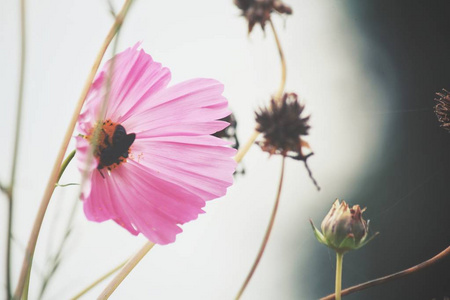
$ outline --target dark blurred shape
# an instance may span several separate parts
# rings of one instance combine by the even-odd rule
[[[232,112],[231,114],[224,118],[220,119],[222,121],[228,122],[230,126],[228,126],[222,130],[215,133],[212,135],[229,141],[233,144],[230,146],[237,150],[239,150],[240,145],[239,140],[237,136],[237,121],[234,114]],[[242,163],[240,163],[237,168],[234,174],[245,174],[245,169],[242,165]]]
[[[433,110],[433,96],[436,90],[450,86],[450,1],[421,1],[417,0],[405,1],[380,0],[374,1],[348,0],[339,2],[348,9],[347,17],[364,37],[359,40],[372,46],[363,54],[367,77],[375,78],[380,84],[379,88],[393,94],[393,110],[389,113],[389,127],[386,138],[380,146],[375,164],[371,168],[361,169],[354,177],[358,184],[344,196],[348,199],[361,199],[360,204],[371,207],[368,217],[376,221],[372,229],[381,232],[378,238],[359,251],[348,254],[344,263],[343,288],[400,271],[431,258],[450,245],[450,139],[447,132],[441,129]],[[348,300],[444,299],[450,295],[450,258],[447,257],[435,265],[409,276],[347,296]],[[312,298],[320,298],[334,291],[333,261],[316,254],[320,250],[319,245],[312,250],[310,270],[318,270],[310,284],[315,287]],[[304,272],[299,265],[298,277]],[[297,292],[301,300],[302,290]]]
[[[240,145],[239,146],[239,142],[236,131],[237,127],[237,121],[233,113],[231,113],[231,114],[224,118],[220,119],[220,121],[224,121],[229,123],[229,126],[228,126],[222,130],[215,133],[212,135],[214,136],[228,140],[233,143],[232,146],[234,149],[238,150]]]
[[[285,14],[289,15],[292,14],[292,9],[279,0],[234,0],[234,4],[240,9],[242,10],[242,14],[247,20],[249,24],[248,29],[249,34],[254,27],[255,24],[259,23],[264,31],[265,27],[265,23],[270,20],[270,16],[273,11],[275,11],[281,14]]]
[[[443,88],[442,92],[435,93],[440,97],[435,99],[438,103],[435,107],[435,112],[439,121],[440,123],[441,121],[441,127],[445,128],[445,129],[450,131],[450,95],[448,91],[444,89]]]

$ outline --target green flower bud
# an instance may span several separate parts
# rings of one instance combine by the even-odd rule
[[[362,214],[366,209],[361,209],[359,205],[354,205],[351,209],[345,201],[339,202],[338,198],[333,204],[329,212],[322,222],[321,226],[322,232],[319,231],[310,220],[314,233],[318,241],[324,244],[338,252],[342,253],[362,247],[375,237],[378,233],[375,234],[368,239],[369,223],[362,218]]]

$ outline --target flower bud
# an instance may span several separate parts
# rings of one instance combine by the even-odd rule
[[[367,222],[362,218],[362,214],[366,209],[361,209],[359,205],[354,205],[351,209],[344,200],[340,204],[338,198],[333,204],[329,212],[322,222],[321,226],[322,232],[317,229],[311,221],[311,224],[317,240],[338,252],[344,253],[344,252],[362,247],[375,237],[378,233],[374,234],[371,238],[367,239],[369,227],[369,222]]]

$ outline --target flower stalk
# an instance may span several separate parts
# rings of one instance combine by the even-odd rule
[[[77,294],[72,298],[70,299],[72,300],[76,300],[83,296],[84,295],[97,285],[105,280],[110,276],[124,267],[128,260],[125,261],[118,265],[114,268],[96,280]]]
[[[284,91],[286,83],[287,71],[286,62],[283,50],[276,30],[274,26],[273,21],[269,18],[269,23],[271,27],[279,53],[281,64],[281,79],[278,91],[277,90],[276,98],[279,102],[280,101]]]
[[[336,269],[335,288],[335,299],[337,300],[341,300],[341,295],[342,277],[343,259],[344,253],[340,252],[336,252]]]
[[[6,254],[6,287],[7,299],[11,298],[12,291],[11,282],[11,263],[12,229],[14,205],[14,192],[19,146],[20,133],[21,129],[22,110],[25,80],[26,45],[26,4],[25,0],[20,0],[20,26],[21,30],[20,39],[21,47],[19,80],[18,97],[14,144],[12,164],[9,187],[2,189],[8,197],[8,217]]]
[[[235,299],[240,299],[252,277],[260,261],[265,249],[269,239],[274,223],[278,208],[283,184],[284,176],[285,162],[285,158],[283,155],[282,161],[281,172],[277,195],[271,217],[260,249],[253,265],[242,286],[237,295]]]
[[[23,262],[18,284],[13,299],[20,300],[25,286],[25,282],[31,269],[32,261],[39,233],[43,219],[55,187],[58,178],[61,165],[66,151],[74,130],[76,122],[80,113],[93,80],[108,46],[123,23],[125,17],[132,3],[132,0],[126,0],[115,20],[106,37],[94,62],[93,66],[87,79],[71,119],[56,159],[37,214],[27,246],[25,256]]]
[[[143,258],[153,247],[155,244],[149,241],[125,264],[125,265],[98,297],[98,300],[108,299],[110,296],[122,282],[126,277]]]
[[[281,79],[277,93],[275,98],[277,101],[281,101],[284,90],[285,89],[287,73],[286,63],[284,53],[277,32],[271,19],[267,21],[269,21],[275,40],[279,54],[280,58],[281,66]],[[244,146],[239,149],[235,157],[235,161],[239,163],[247,153],[256,140],[260,133],[255,129],[252,134],[244,145]]]

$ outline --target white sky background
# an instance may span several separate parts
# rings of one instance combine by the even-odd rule
[[[296,286],[304,290],[304,299],[308,299],[308,282],[299,282],[293,277],[300,258],[304,263],[304,272],[309,272],[310,245],[316,243],[307,220],[312,216],[318,225],[334,199],[338,196],[357,204],[358,199],[347,199],[358,184],[360,172],[376,162],[389,117],[371,113],[389,111],[389,95],[385,88],[364,69],[365,53],[377,50],[367,43],[339,3],[332,1],[298,0],[288,2],[293,7],[294,15],[286,19],[274,16],[288,63],[287,90],[298,93],[312,115],[309,141],[315,153],[308,162],[323,191],[316,192],[301,162],[289,161],[279,211],[268,247],[243,299],[294,299]],[[98,50],[112,22],[105,0],[90,0],[27,0],[28,53],[23,125],[21,135],[14,221],[14,284],[18,275],[26,242],[55,157],[81,89]],[[254,109],[268,103],[270,95],[276,92],[280,79],[280,63],[273,36],[268,25],[265,38],[259,27],[248,37],[246,23],[230,0],[153,1],[136,0],[128,15],[120,37],[119,51],[142,41],[142,47],[156,60],[171,69],[173,83],[196,77],[213,77],[225,84],[225,94],[238,120],[238,135],[243,144],[254,128]],[[245,279],[260,246],[275,199],[281,159],[277,157],[270,158],[255,145],[244,160],[247,175],[239,176],[226,197],[209,202],[199,219],[186,225],[174,244],[155,247],[117,290],[111,299],[232,299]],[[67,245],[62,264],[46,294],[46,299],[63,299],[68,298],[139,249],[145,242],[144,237],[134,237],[113,222],[95,223],[85,220],[80,202],[76,214],[75,228]],[[0,181],[8,183],[11,163],[19,63],[19,9],[17,1],[0,0],[0,141]],[[36,252],[30,295],[35,300],[40,283],[39,270],[44,269],[48,248],[54,251],[63,233],[70,209],[77,196],[77,187],[57,188],[44,222]],[[0,282],[5,283],[4,267],[6,228],[6,198],[0,195],[1,244],[0,255]],[[79,176],[74,162],[68,169],[61,182],[78,182]],[[102,285],[84,298],[92,299],[101,291]],[[115,1],[117,9],[122,1]]]

